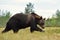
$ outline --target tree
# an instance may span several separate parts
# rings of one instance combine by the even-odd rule
[[[25,7],[25,13],[29,13],[34,12],[33,7],[34,9],[34,5],[31,3],[30,3],[26,5],[28,7]]]
[[[60,18],[60,11],[58,10],[57,9],[56,14],[57,18]]]
[[[60,11],[58,9],[56,12],[57,19],[56,20],[57,25],[60,26]]]
[[[60,27],[60,11],[58,10],[57,9],[56,14],[54,14],[53,13],[52,18],[48,18],[46,21],[46,26],[52,26],[53,28],[53,26],[57,27],[55,26]]]
[[[6,17],[10,17],[10,12],[7,12],[6,15]]]

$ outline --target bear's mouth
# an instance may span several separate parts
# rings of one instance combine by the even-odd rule
[[[44,29],[46,27],[39,25],[36,26],[40,28],[40,29]]]

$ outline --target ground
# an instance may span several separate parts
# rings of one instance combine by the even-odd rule
[[[29,30],[30,28],[23,29],[19,30],[19,32],[14,34],[12,30],[6,33],[2,34],[1,31],[5,30],[3,29],[5,28],[0,28],[0,36],[0,40],[60,40],[60,27],[46,27],[45,30],[45,32],[38,32],[36,31],[32,33],[31,34]]]

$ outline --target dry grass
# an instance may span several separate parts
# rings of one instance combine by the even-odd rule
[[[30,33],[29,28],[19,30],[19,32],[15,34],[14,34],[12,30],[6,33],[2,34],[1,31],[5,28],[0,28],[0,40],[60,40],[60,27],[46,27],[45,30],[45,32],[38,32],[36,31],[32,33]]]

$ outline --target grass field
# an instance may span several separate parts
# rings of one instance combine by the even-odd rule
[[[4,28],[0,28],[0,40],[60,40],[60,27],[46,27],[45,30],[45,32],[39,32],[35,31],[32,33],[31,34],[29,30],[30,28],[23,29],[19,30],[19,32],[14,34],[12,30],[8,32],[3,34],[1,33],[3,29],[4,31]]]

